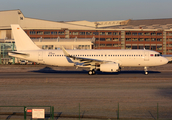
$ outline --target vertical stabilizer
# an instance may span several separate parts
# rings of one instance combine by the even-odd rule
[[[40,50],[40,48],[36,46],[30,38],[18,24],[12,24],[11,26],[13,35],[14,37],[15,43],[17,50],[17,51],[28,50]]]

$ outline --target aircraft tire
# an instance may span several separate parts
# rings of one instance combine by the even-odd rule
[[[97,74],[96,73],[95,70],[92,70],[93,75]]]
[[[95,70],[89,70],[88,73],[90,75],[95,75],[96,74]]]
[[[91,70],[89,70],[88,73],[89,75],[93,75],[93,71]]]
[[[145,71],[145,75],[148,75],[148,73],[149,72]]]

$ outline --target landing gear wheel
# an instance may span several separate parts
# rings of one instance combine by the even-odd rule
[[[95,75],[96,71],[95,73],[95,70],[92,70],[92,74]]]
[[[149,72],[145,71],[145,75],[148,75],[148,73]]]
[[[92,70],[89,70],[88,73],[90,75],[94,74],[93,73]]]
[[[90,75],[95,75],[95,70],[89,70],[88,73]]]
[[[148,67],[144,67],[145,75],[148,75],[147,68]]]

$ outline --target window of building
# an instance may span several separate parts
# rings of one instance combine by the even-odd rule
[[[172,36],[172,33],[167,34],[170,36]]]
[[[137,49],[137,45],[132,45],[132,49]]]
[[[144,49],[144,48],[143,44],[139,44],[139,49]]]
[[[93,35],[99,35],[99,33],[97,32],[93,32]]]
[[[157,36],[162,36],[162,33],[157,33]]]
[[[106,38],[106,41],[112,41],[112,38]]]
[[[100,41],[105,41],[105,38],[100,38]]]
[[[167,39],[167,41],[172,41],[172,38],[168,38],[170,39]]]
[[[162,41],[162,38],[157,38],[157,41]]]
[[[53,49],[53,45],[44,45],[43,44],[42,49]]]
[[[169,47],[172,47],[172,44],[169,44]]]
[[[126,44],[126,49],[131,49],[131,44]]]
[[[126,41],[131,41],[131,38],[126,38]]]
[[[132,38],[132,41],[137,41],[137,38]]]
[[[82,47],[82,45],[80,45],[79,44],[78,49],[81,49]]]
[[[126,32],[126,35],[131,35],[131,32]]]
[[[113,44],[113,47],[118,47],[118,44]]]
[[[48,45],[42,45],[42,49],[47,49],[48,47]]]
[[[112,35],[112,32],[106,32],[106,35]]]
[[[150,45],[149,44],[145,44],[145,49],[150,49]]]
[[[100,35],[105,35],[105,32],[100,32]]]
[[[60,35],[64,35],[64,32],[63,31],[59,31],[58,34]]]
[[[113,41],[118,41],[118,38],[113,38]]]
[[[138,41],[144,41],[144,38],[138,38]]]
[[[169,53],[172,53],[172,50],[168,50]]]
[[[113,35],[120,35],[120,32],[113,32]]]
[[[86,35],[92,35],[92,32],[86,32]]]
[[[99,38],[95,38],[95,41],[99,41]]]
[[[79,32],[79,35],[85,35],[85,32]]]
[[[162,44],[157,44],[157,50],[162,50]]]
[[[156,50],[156,45],[151,44],[151,50]]]
[[[100,44],[100,47],[105,47],[105,44]]]
[[[78,32],[74,32],[71,34],[75,35],[78,35]]]
[[[112,47],[112,44],[106,44],[106,47]]]
[[[150,33],[149,32],[145,32],[144,35],[150,35]]]
[[[132,35],[135,35],[133,36],[137,35],[137,32],[133,32]]]
[[[23,20],[23,17],[20,17],[20,20]]]
[[[30,35],[32,35],[36,34],[35,31],[30,31]]]
[[[153,36],[156,36],[156,33],[154,32],[150,34]]]
[[[99,47],[99,44],[95,44],[95,47]]]
[[[144,33],[140,32],[139,31],[138,35],[144,35]]]
[[[150,38],[145,38],[145,41],[150,41]]]
[[[156,38],[151,38],[151,41],[156,41]]]
[[[57,35],[57,32],[56,31],[52,31],[51,34],[53,35]]]
[[[37,31],[37,35],[43,35],[43,31]]]
[[[44,35],[50,35],[50,31],[46,31],[45,30]]]
[[[40,38],[33,37],[29,37],[32,39],[38,39]],[[15,43],[15,42],[14,41],[14,43]]]

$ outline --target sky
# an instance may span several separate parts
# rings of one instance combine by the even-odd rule
[[[172,0],[0,0],[0,11],[20,9],[26,18],[27,17],[46,20],[59,21],[78,21],[82,20],[93,21],[108,21],[123,20],[134,19],[132,20],[145,19],[151,19],[168,18],[172,18]]]

